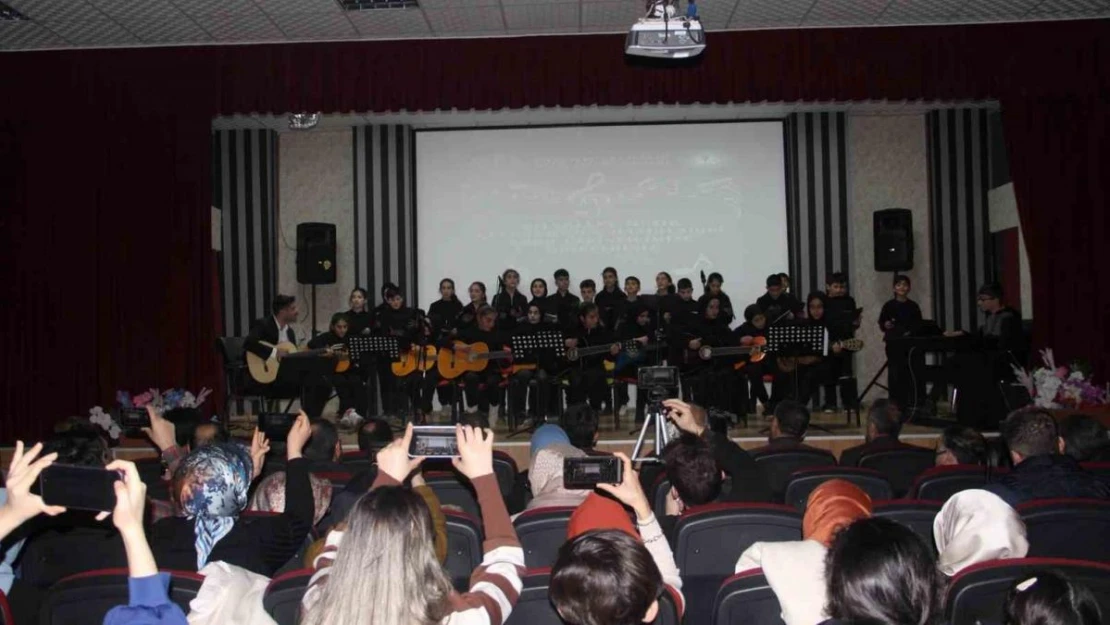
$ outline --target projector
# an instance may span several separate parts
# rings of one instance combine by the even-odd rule
[[[628,55],[667,59],[680,59],[693,57],[702,53],[706,47],[705,34],[697,14],[696,5],[691,1],[685,16],[677,16],[673,0],[661,0],[651,4],[647,15],[636,22],[628,33],[625,51]]]

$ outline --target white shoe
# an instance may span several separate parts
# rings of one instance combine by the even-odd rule
[[[624,417],[628,411],[628,407],[626,406],[621,406],[618,410],[618,417]]]
[[[495,427],[498,421],[498,407],[491,407],[489,411],[488,420],[491,429]]]
[[[361,415],[359,415],[355,409],[351,408],[346,411],[338,422],[342,425],[356,430],[365,420]]]
[[[468,414],[475,414],[479,411],[477,406],[470,406],[466,408],[465,412]]]

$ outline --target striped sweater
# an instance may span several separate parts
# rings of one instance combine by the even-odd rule
[[[450,612],[441,625],[503,625],[519,597],[524,569],[524,554],[512,525],[495,476],[490,474],[472,480],[484,518],[484,555],[482,563],[472,574],[469,593],[452,593],[448,598]],[[331,567],[345,532],[337,529],[328,534],[325,547],[314,562],[315,571],[302,601],[302,609],[307,610],[318,600],[323,586],[327,581]],[[371,489],[383,486],[397,486],[397,481],[380,472]]]

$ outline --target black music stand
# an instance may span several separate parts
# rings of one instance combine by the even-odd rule
[[[829,351],[829,341],[827,328],[819,325],[777,325],[768,328],[767,339],[767,344],[764,348],[764,352],[773,353],[779,357],[827,356]],[[793,373],[793,400],[798,401],[798,384],[799,368],[796,364]],[[826,428],[811,422],[809,427],[831,434],[833,433]]]
[[[533,355],[537,355],[537,371],[541,370],[539,359],[539,354],[550,354],[557,358],[564,357],[566,350],[565,338],[561,330],[544,330],[532,334],[512,336],[511,341],[511,349],[514,360],[520,359]],[[508,438],[527,432],[528,433],[534,432],[539,426],[545,423],[546,419],[531,418],[526,426],[512,432]],[[545,405],[546,393],[543,392],[537,375],[537,388],[540,392],[540,398],[538,402],[541,406]],[[524,398],[527,405],[527,391]],[[525,404],[525,413],[528,408]]]
[[[400,350],[397,338],[389,336],[349,336],[348,341],[348,351],[352,364],[361,366],[363,357],[369,355],[366,361],[374,361],[374,355],[384,354],[393,362],[400,360]],[[366,398],[367,404],[364,408],[364,414],[369,418],[372,401],[368,392]],[[376,374],[369,365],[366,369],[368,378]],[[379,389],[383,394],[385,389]]]
[[[335,359],[318,356],[308,356],[298,357],[294,355],[282,359],[278,377],[274,383],[284,385],[294,385],[300,389],[300,404],[302,411],[306,404],[306,389],[310,381],[317,380],[322,383],[329,383],[326,376],[335,371]]]

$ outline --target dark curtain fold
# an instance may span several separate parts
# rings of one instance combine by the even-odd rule
[[[1110,264],[1106,256],[1110,242],[1110,193],[1107,188],[1110,165],[1110,98],[1018,98],[1003,100],[1003,121],[1010,166],[1023,232],[1029,255],[1033,295],[1034,340],[1037,347],[1053,347],[1060,365],[1070,358],[1086,358],[1104,378],[1110,369]]]
[[[59,51],[0,54],[0,237],[7,296],[0,320],[5,336],[0,403],[0,441],[41,435],[57,419],[112,400],[116,388],[219,385],[220,366],[213,344],[219,328],[219,291],[210,240],[210,122],[215,115],[302,111],[344,112],[688,103],[1002,100],[1022,221],[1032,261],[1038,343],[1057,347],[1062,357],[1085,356],[1106,366],[1107,264],[1098,257],[1106,237],[1106,94],[1110,92],[1110,20],[930,27],[780,30],[711,33],[705,57],[690,66],[668,69],[627,62],[621,35]]]

